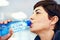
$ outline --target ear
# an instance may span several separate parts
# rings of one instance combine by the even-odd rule
[[[55,16],[51,18],[51,24],[49,25],[51,25],[50,29],[54,29],[56,23],[58,22],[59,18],[56,16]]]
[[[56,24],[58,22],[59,18],[56,16],[55,16],[51,18],[51,24]]]

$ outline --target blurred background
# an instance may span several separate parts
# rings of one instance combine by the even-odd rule
[[[18,14],[17,13],[24,13],[24,14],[22,14],[23,17],[25,17],[25,16],[23,16],[25,13],[28,18],[32,15],[33,12],[33,7],[35,3],[36,3],[41,0],[0,0],[0,20],[3,20],[5,18],[10,16],[11,17],[10,15],[14,13]],[[26,31],[21,33],[17,33],[17,35],[14,34],[15,36],[13,36],[10,38],[10,40],[20,40],[18,37],[18,35],[21,36],[20,38],[22,38],[21,40],[33,40],[35,36],[35,34],[33,35],[33,33],[30,32],[30,31]],[[24,37],[24,35],[26,36],[26,33],[28,33],[27,37],[30,36],[29,39],[27,39]],[[60,0],[56,0],[58,4],[60,4]],[[24,35],[21,35],[23,33]],[[23,39],[23,36],[25,39]],[[31,39],[32,37],[33,39]],[[15,38],[15,39],[12,39]],[[30,34],[32,34],[30,35]],[[21,16],[20,16],[21,17]],[[16,37],[15,37],[16,36]],[[17,38],[17,39],[16,38]]]
[[[19,12],[23,12],[27,14],[29,17],[32,13],[33,9],[33,5],[38,1],[40,0],[0,0],[0,14],[4,13],[2,14],[6,15],[10,14],[9,15],[12,13]]]
[[[0,14],[2,14],[2,13],[6,15],[10,14],[9,15],[12,13],[18,12],[22,12],[26,13],[29,18],[30,16],[31,15],[33,11],[33,7],[36,2],[41,1],[39,0],[0,0]],[[60,0],[55,0],[59,3],[60,3]]]

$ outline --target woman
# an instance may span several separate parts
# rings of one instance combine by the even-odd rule
[[[35,33],[39,36],[36,36],[36,38],[34,40],[60,40],[58,35],[60,35],[60,30],[59,32],[60,28],[60,14],[59,3],[58,5],[55,1],[49,0],[42,0],[44,1],[40,1],[34,5],[34,9],[33,14],[30,18],[30,19],[32,23],[30,27],[31,32]],[[8,36],[7,38],[9,38]],[[56,39],[56,38],[57,38],[58,39]]]
[[[34,39],[37,40],[60,40],[59,36],[60,34],[60,30],[59,32],[60,28],[60,14],[59,3],[58,5],[55,1],[51,0],[42,0],[44,1],[40,1],[34,5],[34,9],[33,14],[30,18],[32,23],[31,26],[31,28],[30,28],[32,32],[36,33],[38,36]]]

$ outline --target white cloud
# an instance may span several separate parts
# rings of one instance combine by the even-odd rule
[[[28,18],[27,17],[27,15],[23,12],[15,12],[17,13],[12,13],[11,16],[12,18],[20,20]]]
[[[8,6],[9,4],[10,3],[6,0],[0,0],[0,6]]]

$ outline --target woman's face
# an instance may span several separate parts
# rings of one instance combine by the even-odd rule
[[[41,31],[42,30],[46,30],[50,29],[50,25],[51,21],[48,17],[48,13],[46,12],[42,6],[40,6],[36,8],[35,9],[33,12],[33,14],[30,18],[32,23],[30,27],[30,30],[33,32]]]

